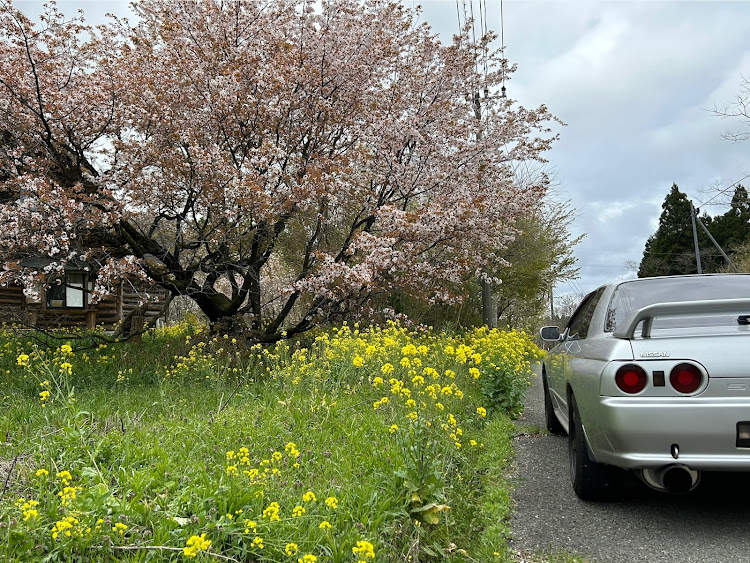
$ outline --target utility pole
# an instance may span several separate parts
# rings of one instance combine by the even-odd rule
[[[492,292],[492,285],[489,280],[483,279],[480,281],[482,292],[482,308],[483,324],[489,328],[492,329],[497,327],[497,303],[493,297]],[[481,101],[479,91],[473,93],[473,97],[472,101],[475,117],[481,123]],[[477,131],[477,141],[481,141],[482,133],[481,127]],[[485,98],[489,95],[485,90]],[[480,168],[482,166],[480,158]]]
[[[711,234],[704,224],[701,222],[699,218],[696,218],[698,225],[702,228],[713,244],[727,262],[733,271],[736,273],[738,272],[737,268],[715,239]]]
[[[554,320],[554,298],[553,293],[554,285],[550,284],[549,294],[550,316],[550,324],[553,324]]]
[[[692,227],[694,243],[696,259],[697,269],[698,274],[703,274],[702,269],[700,256],[700,252],[697,234],[696,221],[696,211],[691,200],[690,204],[691,208]]]

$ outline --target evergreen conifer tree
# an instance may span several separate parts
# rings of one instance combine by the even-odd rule
[[[664,201],[657,231],[647,240],[638,272],[638,277],[648,277],[697,273],[691,219],[690,202],[685,194],[674,183]],[[713,247],[703,231],[699,229],[699,243],[704,272],[715,271],[717,266],[713,257]],[[707,214],[700,219],[707,228],[713,222]]]

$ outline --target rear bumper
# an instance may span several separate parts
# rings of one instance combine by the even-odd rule
[[[745,421],[750,422],[750,396],[728,398],[601,397],[600,402],[597,429],[590,438],[593,454],[599,461],[629,469],[659,468],[665,465],[678,463],[699,470],[730,471],[750,471],[750,448],[737,447],[737,423]],[[672,454],[674,443],[678,446],[679,454],[676,459]]]

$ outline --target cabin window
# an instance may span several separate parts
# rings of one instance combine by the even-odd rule
[[[86,302],[85,293],[85,278],[83,273],[68,273],[63,276],[53,281],[47,289],[46,296],[47,308],[84,308]]]

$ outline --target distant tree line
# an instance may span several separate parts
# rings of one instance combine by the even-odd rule
[[[664,201],[657,231],[648,238],[638,272],[638,277],[648,277],[697,273],[697,266],[691,216],[691,203],[682,191],[674,184]],[[705,226],[718,245],[723,249],[737,269],[750,272],[750,202],[746,188],[737,184],[729,208],[724,214],[713,217],[696,209],[697,220]],[[701,226],[696,224],[701,263],[703,273],[731,271],[731,267],[724,258]]]

